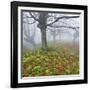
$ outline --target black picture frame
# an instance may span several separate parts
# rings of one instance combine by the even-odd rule
[[[88,81],[88,77],[87,66],[88,68],[87,63],[88,63],[87,60],[87,25],[88,27],[87,18],[88,16],[87,15],[88,9],[87,11],[87,6],[79,5],[73,5],[59,4],[55,4],[43,3],[27,2],[22,2],[14,1],[12,2],[11,3],[11,87],[13,88],[24,87],[28,87],[43,86],[48,86],[57,85],[61,85],[76,84],[80,84],[87,83]],[[38,82],[28,83],[30,82],[24,83],[18,83],[18,8],[19,6],[26,7],[35,7],[48,8],[63,9],[69,9],[73,10],[74,9],[79,10],[83,10],[84,12],[84,44],[83,42],[84,46],[84,57],[83,55],[84,59],[84,77],[83,79],[73,80],[56,81],[52,81]]]

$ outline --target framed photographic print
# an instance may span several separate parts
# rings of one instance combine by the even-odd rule
[[[57,85],[76,84],[87,83],[87,6],[77,5],[54,4],[44,3],[23,2],[18,2],[14,1],[12,2],[11,3],[11,86],[12,88],[21,87],[44,86]]]

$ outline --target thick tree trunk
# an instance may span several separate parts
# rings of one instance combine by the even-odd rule
[[[43,50],[47,50],[47,41],[46,34],[46,30],[41,29],[41,36],[42,44],[42,48]]]
[[[42,49],[47,50],[47,44],[46,33],[46,29],[47,25],[46,27],[47,19],[48,14],[44,12],[40,12],[39,19],[38,27],[39,27],[41,31],[41,35],[42,45]]]

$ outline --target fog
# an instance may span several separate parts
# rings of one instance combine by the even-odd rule
[[[47,44],[51,42],[55,43],[68,42],[77,42],[75,43],[79,42],[79,37],[80,21],[80,17],[76,18],[68,18],[70,19],[66,18],[60,19],[54,23],[52,23],[56,19],[60,17],[67,17],[80,16],[80,14],[72,14],[66,13],[68,14],[64,13],[66,14],[60,13],[48,13],[47,24],[51,23],[53,24],[51,26],[47,26],[46,29],[46,34]],[[23,26],[22,30],[23,34],[22,33],[23,39],[23,48],[32,49],[38,47],[40,47],[42,43],[41,37],[42,35],[41,36],[41,31],[39,27],[38,26],[38,21],[35,21],[33,17],[34,16],[37,20],[39,16],[39,12],[38,11],[36,12],[30,12],[31,13],[33,14],[31,15],[30,16],[29,12],[30,11],[26,11],[24,12],[23,10],[22,15],[22,28]]]

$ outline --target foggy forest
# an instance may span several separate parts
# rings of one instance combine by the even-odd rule
[[[22,77],[46,76],[65,75],[74,75],[79,74],[79,44],[80,20],[80,14],[78,13],[59,12],[53,12],[55,11],[50,12],[46,11],[33,11],[27,10],[29,11],[22,11],[21,23],[22,31],[22,69]]]

